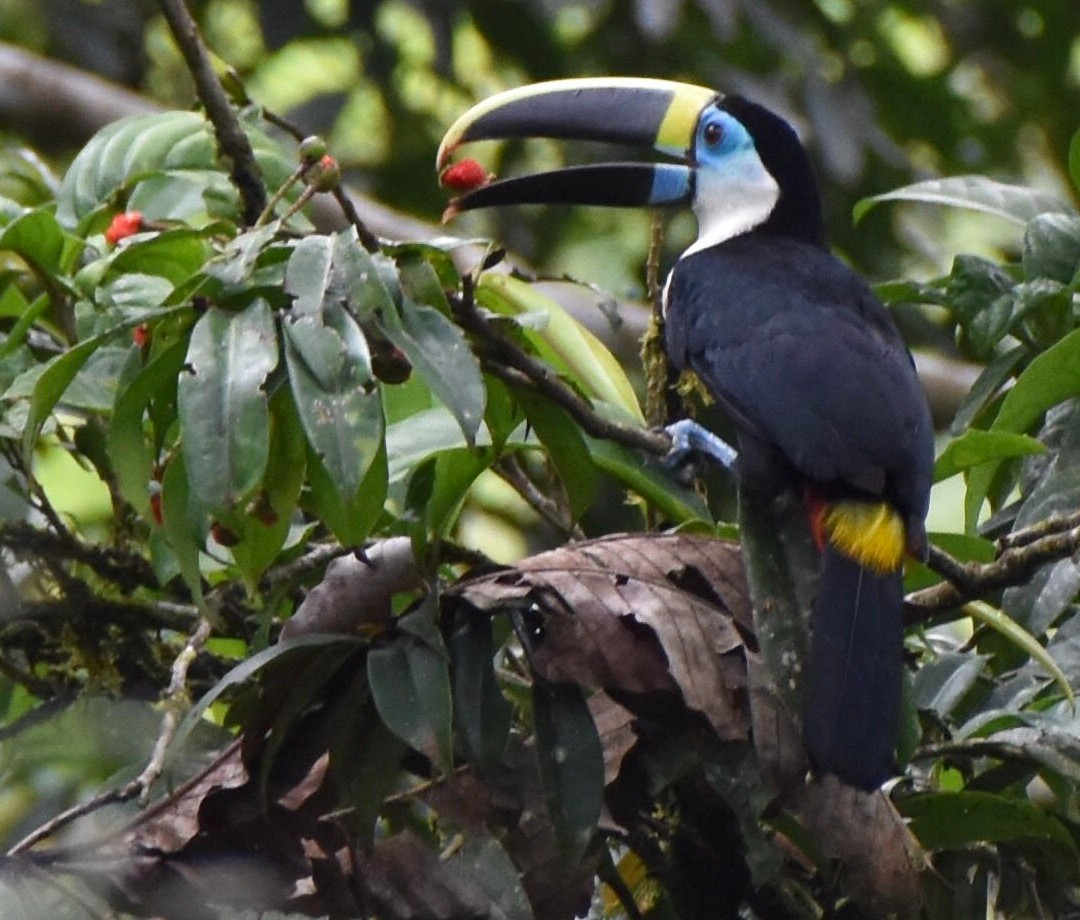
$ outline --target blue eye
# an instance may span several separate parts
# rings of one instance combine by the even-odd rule
[[[714,147],[720,144],[724,138],[724,130],[722,124],[715,122],[711,122],[705,125],[703,133],[703,139],[708,146]]]

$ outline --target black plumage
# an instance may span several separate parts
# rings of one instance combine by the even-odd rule
[[[787,480],[776,487],[808,488],[828,502],[847,499],[888,502],[903,517],[907,549],[918,557],[926,554],[925,528],[933,461],[932,422],[911,358],[888,312],[859,277],[825,249],[816,186],[804,151],[787,123],[753,103],[725,100],[725,105],[751,132],[760,158],[779,185],[780,196],[769,217],[753,230],[684,256],[673,269],[666,292],[666,348],[676,367],[693,369],[709,392],[725,407],[740,432],[740,477],[757,483],[780,472]],[[827,545],[823,553],[804,697],[804,742],[812,766],[855,786],[871,790],[892,771],[900,702],[902,659],[902,569],[877,572]]]

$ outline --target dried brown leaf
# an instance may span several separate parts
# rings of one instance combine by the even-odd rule
[[[565,547],[525,559],[513,569],[469,581],[459,586],[459,594],[476,607],[491,612],[529,600],[545,614],[543,639],[531,660],[536,672],[548,680],[634,693],[679,690],[688,708],[703,713],[722,739],[745,739],[749,733],[743,639],[753,628],[738,545],[712,538],[683,534],[616,535]]]
[[[918,874],[926,864],[925,854],[888,798],[880,791],[864,792],[844,784],[830,775],[809,782],[796,796],[793,807],[799,819],[811,833],[815,844],[823,854],[839,862],[845,881],[844,888],[858,905],[872,917],[910,917],[918,915],[921,902]]]

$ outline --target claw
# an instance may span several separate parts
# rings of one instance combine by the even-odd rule
[[[684,419],[667,426],[665,430],[672,439],[672,447],[666,461],[670,466],[679,466],[687,460],[690,454],[696,452],[706,455],[728,470],[733,469],[738,453],[732,446],[696,422],[690,419]]]

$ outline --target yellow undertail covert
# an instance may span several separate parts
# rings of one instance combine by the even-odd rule
[[[841,552],[867,568],[882,574],[895,571],[902,565],[906,549],[906,538],[904,524],[900,514],[888,504],[853,501],[841,501],[829,505],[824,516],[824,531],[829,543]]]

